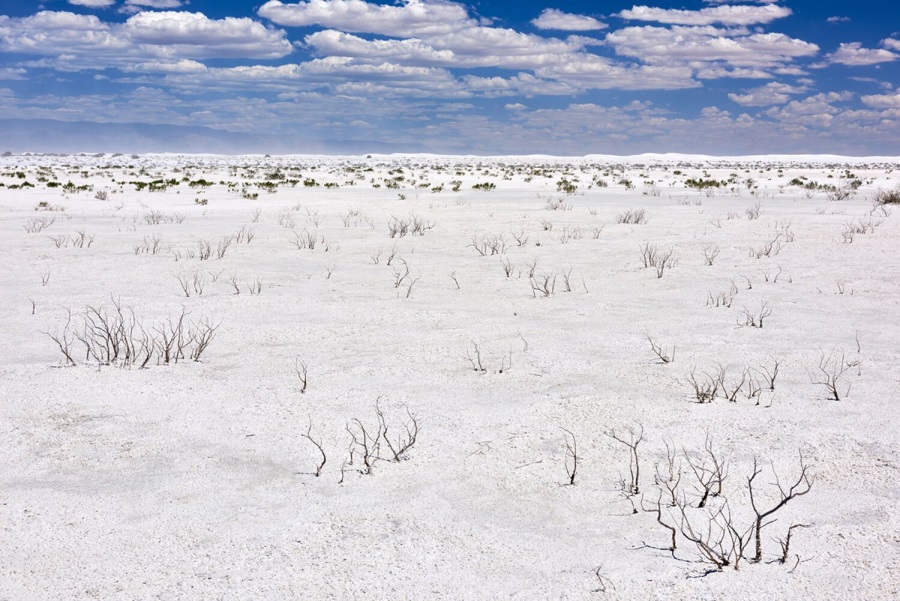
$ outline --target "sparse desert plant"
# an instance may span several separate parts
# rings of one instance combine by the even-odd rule
[[[508,242],[502,233],[499,235],[491,235],[473,236],[472,241],[468,246],[475,249],[480,256],[491,256],[505,253],[508,246]]]
[[[554,294],[557,276],[557,272],[544,272],[544,273],[532,275],[529,279],[533,297],[537,297],[539,293],[542,297],[548,297]]]
[[[382,439],[388,448],[391,454],[391,461],[398,462],[405,459],[407,452],[416,444],[420,428],[417,417],[406,407],[406,412],[408,420],[403,425],[404,431],[399,434],[393,442],[389,435],[389,430],[388,421],[377,400],[376,402],[376,411],[380,424],[380,428]]]
[[[627,428],[627,435],[617,433],[615,429],[610,429],[604,432],[605,435],[622,444],[629,449],[629,478],[623,487],[627,494],[632,496],[636,496],[640,494],[640,461],[638,451],[638,446],[642,442],[644,433],[644,427],[639,423],[637,431],[632,427]]]
[[[673,268],[678,264],[678,258],[671,248],[667,251],[660,253],[656,266],[655,265],[657,277],[659,280],[663,277],[665,270]]]
[[[295,231],[291,232],[293,245],[299,250],[314,250],[318,242],[318,236],[316,232],[311,232],[304,230],[299,233]]]
[[[365,475],[372,475],[374,464],[379,459],[380,443],[382,432],[380,419],[378,422],[378,428],[374,435],[370,433],[362,422],[357,418],[353,418],[347,423],[346,428],[351,437],[349,449],[349,459],[348,464],[352,465],[357,454],[361,458],[363,465],[359,472]]]
[[[675,355],[675,345],[672,346],[671,351],[667,350],[661,345],[657,345],[655,341],[649,336],[651,335],[645,333],[645,337],[650,344],[653,352],[662,363],[667,364],[674,361]]]
[[[900,204],[900,186],[899,186],[891,190],[878,190],[873,197],[874,202],[879,205],[895,204],[894,205]]]
[[[775,520],[766,520],[781,509],[789,502],[808,493],[811,489],[814,479],[809,473],[809,468],[805,463],[801,452],[799,461],[800,467],[800,472],[795,482],[787,490],[783,487],[777,474],[773,472],[775,479],[775,484],[778,490],[778,496],[769,509],[765,510],[758,506],[759,501],[754,488],[754,481],[763,471],[759,466],[757,458],[754,457],[752,475],[747,479],[747,484],[751,506],[755,515],[753,527],[755,546],[755,553],[752,561],[757,562],[762,561],[762,547],[761,532],[764,527],[770,524]]]
[[[310,441],[317,449],[321,456],[321,461],[316,464],[314,475],[319,478],[327,461],[327,457],[323,447],[322,441],[321,439],[317,440],[312,437],[312,423],[310,417],[307,433],[300,435]]]
[[[305,393],[308,385],[308,370],[306,362],[300,360],[298,356],[295,360],[295,372],[299,381],[301,386],[300,390],[301,394]]]
[[[774,239],[766,242],[761,246],[757,248],[750,248],[750,256],[760,260],[763,257],[768,257],[778,255],[784,246],[781,240],[781,235],[777,234]]]
[[[76,339],[83,345],[85,352],[85,361],[125,368],[135,367],[144,368],[154,359],[160,364],[178,363],[182,359],[199,360],[212,341],[221,322],[216,323],[205,317],[195,321],[186,321],[187,312],[184,308],[177,319],[170,318],[148,329],[136,315],[133,309],[124,307],[121,301],[113,298],[111,308],[102,305],[86,307],[84,311],[74,317],[71,311],[67,309],[67,322],[63,329],[48,334],[56,343],[69,365],[75,365],[72,345]]]
[[[468,349],[466,352],[466,356],[471,365],[473,370],[480,373],[485,373],[488,371],[483,367],[479,345],[473,341],[472,344],[473,350],[471,354]]]
[[[646,224],[649,218],[646,213],[645,209],[641,208],[636,209],[629,209],[621,213],[616,216],[616,223],[623,224]]]
[[[678,506],[680,517],[680,533],[685,539],[694,544],[702,560],[713,565],[717,571],[722,571],[725,567],[732,566],[737,571],[751,539],[752,526],[742,530],[737,527],[727,500],[713,511],[702,510],[699,517],[691,517],[694,512],[689,509],[684,501],[680,500]],[[691,522],[696,519],[700,519],[702,525],[696,526]]]
[[[761,301],[758,309],[754,310],[751,310],[746,307],[742,308],[742,316],[743,321],[739,321],[737,325],[762,329],[764,324],[764,320],[772,314],[772,310],[769,306],[767,301]]]
[[[561,427],[565,435],[565,446],[564,465],[569,485],[575,485],[579,459],[577,444],[577,440],[574,434],[570,430]]]
[[[39,233],[50,226],[55,222],[55,217],[42,217],[38,218],[29,218],[24,226],[26,233]]]
[[[841,384],[841,380],[847,371],[859,363],[847,362],[844,351],[835,349],[827,354],[821,353],[817,368],[813,371],[808,371],[811,382],[825,387],[831,400],[839,401],[850,392],[850,384],[845,389]]]
[[[764,377],[764,383],[768,388],[768,390],[774,392],[775,390],[775,383],[779,370],[780,362],[773,358],[774,366],[770,372],[768,368],[764,367],[756,371]]]
[[[518,247],[522,247],[527,245],[529,237],[525,234],[524,230],[520,230],[518,233],[513,231],[510,232]]]
[[[748,220],[754,220],[759,218],[762,213],[762,206],[760,201],[756,201],[756,202],[745,210],[745,214]]]
[[[701,404],[710,403],[715,399],[722,385],[721,378],[721,368],[717,374],[712,375],[707,372],[703,372],[699,377],[696,372],[696,368],[693,368],[688,377],[688,381],[691,385],[694,391],[694,395],[697,402]]]
[[[699,497],[696,507],[701,508],[705,507],[710,497],[719,497],[723,491],[723,483],[727,477],[729,460],[727,456],[717,455],[713,447],[713,441],[707,432],[703,452],[698,457],[694,458],[684,449],[683,454],[695,478]]]
[[[707,266],[712,266],[715,260],[720,253],[720,248],[717,246],[705,246],[703,252],[704,258]]]
[[[257,277],[247,284],[247,289],[250,295],[257,295],[261,294],[262,286],[262,282],[261,278]]]

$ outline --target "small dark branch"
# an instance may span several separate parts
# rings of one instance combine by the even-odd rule
[[[673,445],[665,441],[666,451],[666,461],[657,463],[655,467],[656,472],[654,477],[655,483],[661,489],[665,488],[668,498],[667,504],[671,507],[675,506],[677,502],[677,493],[682,475],[681,464],[676,465],[675,460],[676,453]]]
[[[67,320],[61,332],[58,329],[53,332],[45,332],[57,345],[60,351],[64,356],[67,366],[75,366],[77,364],[72,356],[72,351],[71,346],[74,341],[74,337],[69,330],[72,318],[72,314],[70,309],[66,309],[67,313]]]
[[[568,479],[569,485],[574,485],[575,483],[579,460],[576,437],[570,430],[560,427],[565,433],[565,445],[566,447],[564,459],[564,465]]]
[[[467,349],[467,358],[472,366],[473,370],[479,372],[483,373],[487,371],[482,364],[479,346],[473,341],[472,343],[474,351],[474,359]]]
[[[854,364],[848,364],[845,360],[845,353],[841,351],[839,357],[836,350],[834,350],[826,356],[824,352],[821,354],[817,372],[810,373],[810,378],[813,383],[825,386],[829,394],[829,398],[836,401],[840,401],[842,394],[846,395],[849,391],[849,386],[843,394],[840,390],[840,381],[843,376]]]
[[[747,482],[750,501],[755,515],[754,531],[755,549],[754,562],[759,562],[762,558],[761,529],[772,522],[766,522],[766,518],[774,514],[792,500],[809,492],[815,479],[809,473],[809,467],[805,464],[802,454],[800,454],[800,473],[796,481],[787,489],[782,486],[775,472],[775,484],[779,493],[778,499],[770,509],[764,511],[759,507],[754,488],[754,481],[762,471],[754,457],[753,471]]]
[[[406,454],[416,443],[420,428],[419,423],[415,415],[410,412],[407,407],[406,410],[408,421],[404,424],[405,434],[399,434],[395,442],[391,441],[388,435],[388,425],[383,412],[379,406],[380,398],[376,402],[376,411],[380,424],[381,437],[388,447],[391,453],[393,461],[398,462],[404,459]]]
[[[657,345],[653,339],[649,335],[645,333],[645,337],[650,344],[653,352],[663,364],[666,364],[674,361],[675,355],[675,346],[673,345],[671,352],[665,350],[661,345]]]
[[[307,432],[301,436],[310,441],[317,449],[321,455],[321,462],[316,467],[315,474],[316,478],[320,476],[327,460],[326,454],[323,448],[321,439],[317,441],[312,437],[311,432],[312,425],[310,417]]]
[[[300,382],[301,386],[301,394],[305,393],[308,383],[308,371],[306,362],[302,361],[298,358],[295,358],[295,372]]]
[[[630,481],[622,488],[630,495],[635,496],[640,494],[640,465],[638,451],[638,446],[643,439],[643,426],[638,424],[639,431],[636,433],[633,428],[628,428],[628,438],[618,434],[613,428],[605,432],[606,435],[629,448],[629,459]]]
[[[641,506],[643,511],[654,514],[658,523],[670,532],[670,546],[668,549],[673,553],[677,550],[677,531],[675,527],[664,522],[662,516],[662,505],[661,501],[662,497],[662,492],[660,489],[657,501],[649,507],[645,505],[643,497],[641,499]]]
[[[409,280],[407,284],[406,298],[410,298],[411,296],[414,285],[421,279],[422,275],[420,273],[418,276]]]
[[[704,248],[703,252],[707,267],[708,266],[712,266],[715,260],[720,252],[720,248],[717,246],[709,246]]]
[[[704,378],[698,378],[696,374],[696,368],[693,368],[688,377],[688,382],[692,385],[697,402],[702,404],[707,403],[711,403],[716,397],[722,385],[721,378],[718,376],[714,377],[703,371]]]
[[[795,528],[807,528],[811,527],[811,524],[792,524],[788,529],[787,534],[785,539],[778,539],[782,552],[781,556],[778,560],[778,563],[785,564],[789,558],[792,533]]]
[[[778,374],[780,363],[773,358],[774,366],[771,372],[765,367],[761,368],[761,370],[756,370],[764,376],[764,383],[768,386],[768,390],[773,391],[775,390],[775,382]]]
[[[355,418],[345,427],[351,436],[350,450],[351,454],[350,464],[352,464],[354,451],[358,451],[362,458],[364,469],[360,470],[362,474],[369,475],[372,473],[374,463],[379,457],[380,441],[382,437],[382,425],[379,419],[377,432],[372,436],[359,419]]]
[[[598,580],[598,587],[590,592],[601,593],[605,593],[611,590],[615,590],[615,587],[610,579],[602,573],[603,568],[602,564],[595,569],[594,574]]]
[[[724,482],[727,476],[728,468],[728,458],[718,456],[714,450],[712,438],[707,434],[704,446],[704,455],[698,459],[694,459],[683,449],[683,454],[692,472],[695,476],[699,489],[700,497],[696,508],[704,508],[710,496],[715,497],[721,495]]]
[[[730,387],[726,384],[725,375],[725,369],[722,370],[720,380],[722,384],[722,388],[725,398],[730,402],[737,402],[737,397],[746,382],[748,374],[746,370],[743,372],[739,382],[732,381]]]

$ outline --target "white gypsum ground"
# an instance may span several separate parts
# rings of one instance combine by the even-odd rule
[[[0,367],[0,599],[149,598],[360,598],[883,599],[900,596],[900,379],[900,216],[895,205],[873,203],[878,192],[898,188],[897,160],[800,157],[725,159],[673,156],[610,158],[373,156],[369,157],[70,156],[17,155],[0,157],[0,325],[6,348]],[[195,362],[196,342],[183,341],[186,358],[167,363],[158,348],[184,310],[185,323],[214,336]],[[137,341],[133,357],[108,357],[103,337]],[[762,560],[755,563],[755,520],[785,498],[791,501],[761,521]],[[84,329],[101,318],[130,328],[105,334]],[[414,444],[395,461],[393,453],[413,429],[411,415],[420,427]],[[636,484],[628,445],[640,431]],[[794,524],[785,563],[780,543]]]

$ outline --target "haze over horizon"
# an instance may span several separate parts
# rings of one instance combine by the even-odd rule
[[[787,154],[900,155],[900,25],[884,17],[891,9],[876,2],[690,0],[637,5],[628,2],[592,3],[581,0],[563,3],[486,1],[476,4],[422,0],[381,3],[352,0],[268,1],[261,5],[232,1],[186,0],[47,0],[0,7],[0,128],[4,150],[23,151],[354,153],[379,152],[426,152],[446,154],[635,154],[651,152],[722,155]]]

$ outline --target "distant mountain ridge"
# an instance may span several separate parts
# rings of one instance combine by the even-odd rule
[[[296,136],[237,133],[200,126],[161,125],[138,123],[113,123],[71,122],[46,119],[0,119],[0,151],[58,153],[95,152],[148,153],[179,152],[188,153],[243,154],[267,153],[274,154],[350,154],[412,152],[425,152],[426,148],[412,148],[377,141],[357,140],[315,140]]]

